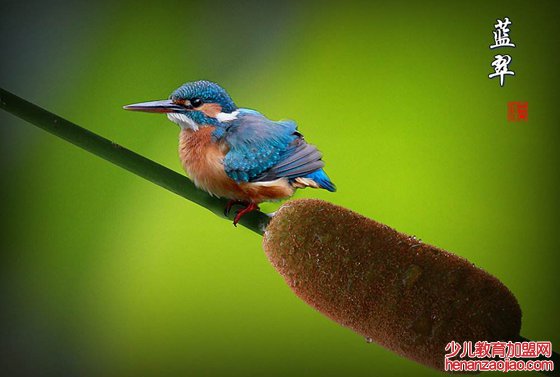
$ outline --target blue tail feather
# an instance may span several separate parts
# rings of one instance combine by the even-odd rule
[[[303,178],[307,178],[311,179],[321,186],[321,188],[325,189],[331,192],[335,192],[336,191],[336,187],[334,183],[333,183],[322,168],[304,176]]]

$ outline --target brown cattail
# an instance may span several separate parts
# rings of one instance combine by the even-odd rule
[[[266,230],[263,243],[267,256],[296,294],[309,304],[338,323],[399,354],[436,369],[443,370],[446,344],[451,341],[510,340],[519,338],[521,322],[521,310],[514,295],[496,278],[464,259],[441,249],[427,244],[349,210],[320,200],[293,200],[283,205],[273,218]]]

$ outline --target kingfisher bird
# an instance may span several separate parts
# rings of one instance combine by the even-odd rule
[[[184,84],[170,94],[169,99],[126,105],[123,109],[155,113],[165,113],[169,120],[180,126],[179,145],[179,156],[184,170],[197,187],[214,196],[228,199],[225,211],[227,217],[233,205],[240,205],[244,208],[237,211],[233,222],[236,226],[242,216],[259,208],[259,204],[266,201],[275,201],[291,197],[296,189],[308,187],[324,189],[333,192],[337,190],[323,169],[322,155],[316,147],[306,143],[295,122],[288,120],[272,121],[257,111],[245,108],[238,108],[229,95],[222,87],[213,82],[202,80]]]

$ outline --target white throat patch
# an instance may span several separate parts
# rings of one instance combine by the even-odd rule
[[[237,115],[239,114],[239,111],[237,110],[231,113],[227,113],[221,112],[216,115],[216,119],[221,122],[228,122],[237,119]]]
[[[199,129],[199,125],[190,118],[183,114],[179,113],[168,113],[167,116],[169,120],[177,124],[183,129],[190,129],[194,131],[196,131]]]

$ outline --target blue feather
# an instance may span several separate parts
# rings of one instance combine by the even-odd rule
[[[304,178],[308,178],[311,179],[317,183],[322,188],[327,190],[331,192],[335,192],[336,190],[336,186],[332,182],[323,169],[320,169],[305,176]]]
[[[287,178],[291,181],[301,177],[311,179],[323,188],[332,191],[337,190],[323,170],[324,163],[321,159],[322,155],[314,146],[306,143],[301,134],[297,130],[297,125],[292,121],[271,121],[255,110],[239,109],[239,116],[224,126],[218,126],[213,134],[213,138],[224,140],[230,148],[223,161],[225,170],[228,176],[238,182],[254,182],[271,181],[280,178]]]
[[[224,165],[226,172],[232,179],[242,182],[251,181],[259,175],[272,167],[282,159],[284,153],[295,139],[296,125],[292,122],[273,122],[256,111],[241,109],[237,119],[231,121],[222,131],[218,126],[213,136],[217,138],[223,138],[229,146],[230,150],[224,158]]]
[[[199,81],[186,83],[171,93],[170,99],[185,99],[200,98],[206,102],[213,103],[217,103],[222,107],[222,111],[229,113],[237,109],[235,104],[227,92],[217,84],[206,80],[201,80]]]

